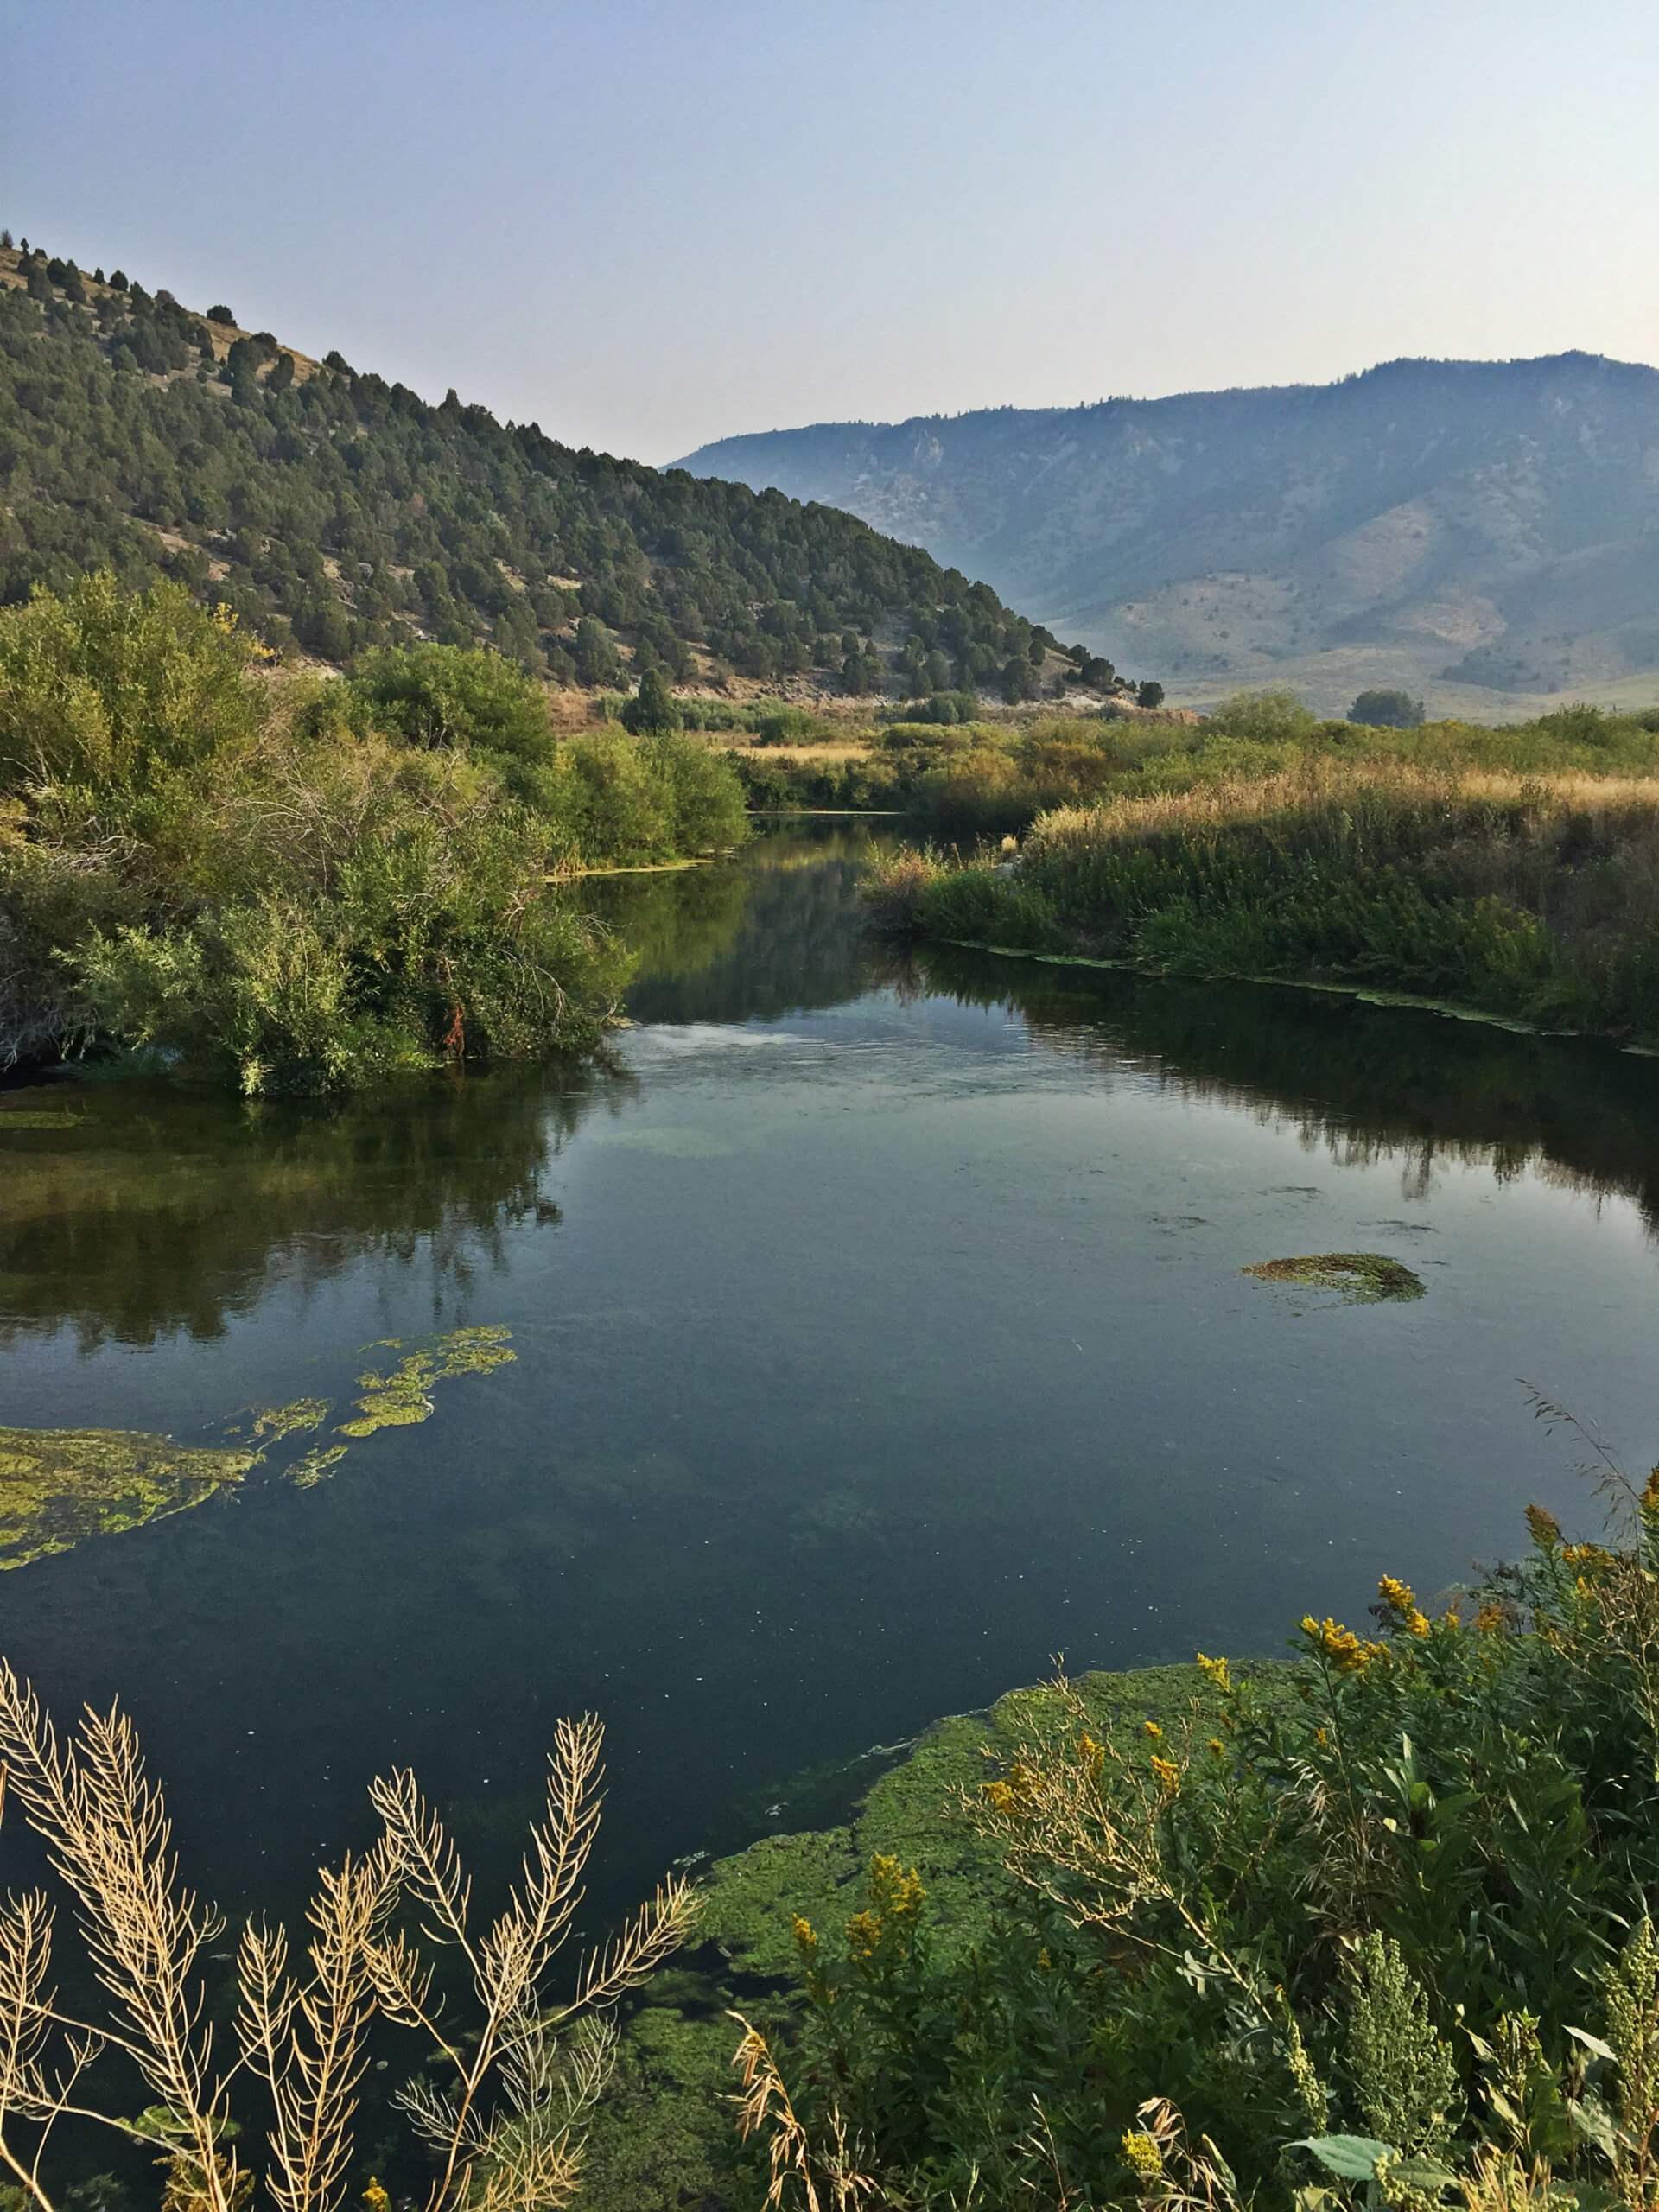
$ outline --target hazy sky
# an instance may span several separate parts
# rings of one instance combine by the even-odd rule
[[[1575,347],[1659,362],[1659,0],[0,0],[0,223],[86,265],[117,265],[201,308],[223,298],[244,322],[442,396],[447,386],[564,439],[661,461],[717,435],[794,423],[1332,377],[1402,353],[1503,357]]]

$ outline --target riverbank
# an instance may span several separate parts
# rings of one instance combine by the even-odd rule
[[[1179,791],[1141,792],[1041,816],[1017,855],[969,860],[912,849],[874,869],[867,889],[873,918],[883,929],[1031,955],[1093,961],[1157,974],[1280,982],[1405,997],[1432,1007],[1651,1049],[1659,1045],[1659,781],[1645,774],[1510,771],[1310,753],[1290,767],[1217,777]]]
[[[704,1929],[721,1963],[639,2014],[629,2033],[623,2102],[594,2132],[589,2200],[607,2212],[676,2201],[737,2209],[760,2201],[760,2161],[713,2126],[721,2047],[741,2026],[747,2075],[771,2086],[750,2127],[824,2195],[924,2208],[1020,2202],[1109,2205],[1349,2203],[1332,2180],[1365,2186],[1365,2201],[1509,2212],[1522,2205],[1641,2205],[1659,2126],[1659,1940],[1652,1925],[1654,1721],[1638,1660],[1655,1636],[1659,1475],[1639,1491],[1604,1452],[1609,1541],[1570,1542],[1542,1507],[1529,1507],[1526,1556],[1426,1610],[1407,1583],[1384,1574],[1366,1630],[1306,1615],[1286,1663],[1248,1669],[1200,1653],[1193,1666],[1057,1681],[934,1728],[834,1829],[770,1839],[713,1869],[704,1885]]]
[[[926,1891],[930,1942],[938,1959],[963,1961],[1014,1900],[1001,1853],[963,1816],[963,1800],[1015,1756],[1021,1743],[1062,1723],[1064,1702],[1052,1684],[1013,1690],[986,1710],[941,1719],[911,1744],[868,1754],[844,1770],[845,1816],[823,1829],[771,1834],[700,1872],[699,1952],[656,1983],[626,2031],[617,2094],[601,2109],[590,2138],[582,2202],[594,2212],[654,2212],[677,2202],[735,2209],[752,2202],[728,2096],[737,2034],[730,2010],[738,2005],[786,2045],[799,2033],[801,1950],[798,1925],[836,1931],[861,1908],[872,1861],[888,1858],[915,1872]],[[1194,1664],[1085,1674],[1073,1685],[1102,1737],[1130,1742],[1150,1724],[1173,1730],[1195,1712],[1214,1726],[1216,1685]],[[1240,1669],[1240,1679],[1276,1687],[1286,1679],[1283,1667],[1260,1663]]]
[[[226,606],[210,612],[172,583],[131,594],[105,574],[0,612],[0,1065],[147,1052],[179,1074],[255,1095],[344,1091],[467,1060],[529,1058],[594,1047],[610,1024],[626,981],[626,958],[573,903],[545,895],[549,879],[598,867],[673,864],[734,846],[747,830],[741,791],[729,766],[700,741],[671,732],[556,738],[541,685],[498,652],[425,644],[372,651],[337,680],[279,667]]]

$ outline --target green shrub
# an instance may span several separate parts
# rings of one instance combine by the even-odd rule
[[[1652,2206],[1659,2191],[1659,1713],[1650,1656],[1659,1643],[1659,1476],[1640,1491],[1612,1471],[1613,1542],[1567,1543],[1549,1514],[1529,1508],[1530,1554],[1432,1619],[1402,1582],[1383,1578],[1370,1633],[1306,1617],[1290,1669],[1242,1679],[1211,1658],[1184,1709],[1105,1713],[1077,1685],[1026,1700],[1027,1732],[957,1811],[995,1853],[973,1930],[937,1942],[924,1885],[900,1859],[878,1857],[842,1929],[796,1921],[804,2024],[785,2063],[809,2170],[823,2180],[849,2145],[880,2201],[941,2211],[963,2203],[1274,2205]],[[1183,2196],[1203,2160],[1212,2185]]]
[[[547,889],[549,869],[562,863],[668,859],[734,843],[744,830],[741,788],[726,762],[693,738],[553,737],[540,688],[493,652],[431,645],[368,654],[344,682],[272,677],[226,609],[211,614],[172,584],[135,596],[96,576],[61,600],[48,593],[0,615],[0,1058],[111,1046],[160,1052],[182,1071],[260,1091],[338,1089],[459,1058],[519,1056],[592,1044],[614,1006],[625,964],[613,943]]]

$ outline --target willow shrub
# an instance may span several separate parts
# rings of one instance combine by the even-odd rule
[[[842,2138],[889,2204],[1514,2204],[1651,2207],[1659,2196],[1659,1474],[1640,1492],[1616,1479],[1621,1529],[1611,1545],[1567,1542],[1549,1515],[1530,1508],[1529,1557],[1432,1618],[1404,1583],[1385,1577],[1367,1630],[1306,1618],[1290,1666],[1243,1682],[1211,1658],[1187,1713],[1104,1727],[1079,1691],[1062,1682],[1040,1728],[964,1802],[962,1812],[999,1849],[1006,1876],[974,1945],[934,1946],[922,1885],[898,1862],[875,1861],[866,1895],[838,1937],[798,1921],[806,2022],[790,2067],[797,2110],[820,2145]]]
[[[96,576],[60,599],[45,593],[0,618],[0,1059],[104,1047],[149,1048],[186,1071],[256,1091],[336,1090],[461,1058],[521,1056],[593,1043],[614,1007],[626,964],[611,938],[549,888],[549,872],[586,860],[656,860],[733,841],[743,829],[741,791],[724,765],[694,739],[554,741],[537,690],[496,656],[435,647],[374,657],[359,682],[313,683],[265,669],[266,652],[172,585],[133,595]]]

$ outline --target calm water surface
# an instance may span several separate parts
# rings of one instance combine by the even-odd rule
[[[613,1790],[607,1880],[626,1888],[664,1860],[812,1815],[804,1767],[831,1766],[1041,1674],[1057,1650],[1078,1667],[1271,1649],[1304,1609],[1360,1617],[1383,1568],[1434,1590],[1509,1549],[1529,1497],[1587,1519],[1570,1448],[1536,1423],[1519,1377],[1592,1418],[1635,1467],[1659,1455],[1653,1327],[1659,1269],[1659,1065],[1289,991],[1173,986],[959,954],[899,958],[859,939],[854,888],[868,834],[839,823],[765,838],[739,866],[608,881],[592,893],[641,951],[630,1028],[600,1069],[429,1083],[340,1112],[244,1108],[155,1087],[86,1086],[73,1128],[0,1128],[0,1422],[149,1428],[210,1441],[236,1408],[313,1394],[348,1401],[371,1341],[495,1322],[512,1330],[517,1365],[444,1385],[429,1422],[372,1438],[315,1489],[257,1477],[236,1497],[0,1576],[0,1646],[60,1704],[123,1694],[176,1791],[194,1872],[233,1904],[256,1887],[278,1898],[364,1828],[362,1783],[391,1758],[411,1761],[487,1859],[505,1848],[556,1713],[593,1706],[610,1721]],[[1396,1255],[1424,1276],[1423,1300],[1365,1309],[1262,1286],[1239,1273],[1252,1260],[1344,1247]]]

